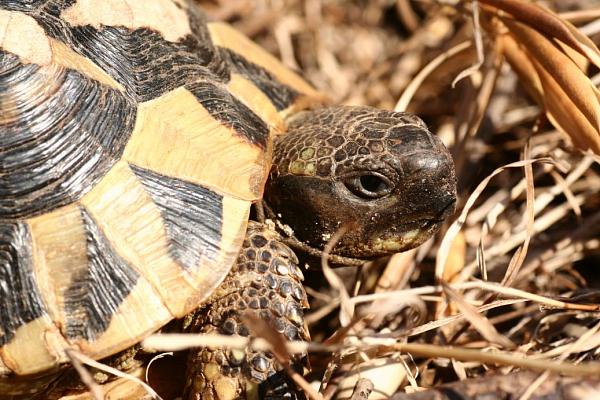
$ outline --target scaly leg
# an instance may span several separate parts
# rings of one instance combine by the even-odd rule
[[[309,340],[309,334],[304,322],[303,309],[308,307],[306,294],[302,284],[303,276],[298,266],[298,260],[292,251],[282,243],[279,235],[262,224],[250,221],[246,238],[237,261],[229,275],[205,304],[188,321],[186,330],[190,332],[248,336],[250,332],[241,319],[244,314],[250,313],[267,321],[289,340]],[[212,399],[226,400],[243,398],[264,399],[300,399],[305,398],[289,379],[271,353],[267,352],[201,348],[191,351],[188,360],[187,383],[184,398],[189,400]],[[295,367],[302,367],[301,359],[297,357],[293,362]]]

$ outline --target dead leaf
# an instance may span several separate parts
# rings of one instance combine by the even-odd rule
[[[600,125],[600,106],[598,102],[598,91],[585,74],[562,50],[540,33],[521,23],[511,19],[506,18],[502,20],[531,57],[535,59],[545,70],[549,72],[571,100],[597,130]]]
[[[512,15],[515,19],[520,21],[532,28],[544,33],[546,37],[551,37],[561,41],[589,59],[593,63],[600,68],[600,51],[592,41],[586,36],[582,34],[570,23],[551,11],[539,5],[533,3],[520,0],[480,0],[481,3],[489,5],[506,12]]]
[[[459,309],[465,317],[471,324],[484,338],[490,342],[498,344],[507,349],[515,348],[515,344],[509,339],[499,333],[489,320],[481,315],[475,307],[465,301],[464,298],[446,284],[442,283],[446,295]]]

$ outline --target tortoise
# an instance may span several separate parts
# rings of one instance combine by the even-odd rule
[[[301,241],[320,249],[341,226],[351,223],[355,227],[338,242],[334,254],[370,259],[415,247],[434,234],[455,208],[456,184],[452,158],[439,139],[414,115],[365,107],[335,106],[297,74],[227,24],[209,21],[190,0],[0,0],[0,302],[0,397],[41,395],[69,361],[66,349],[74,349],[97,360],[122,352],[175,319],[188,317],[188,331],[249,335],[241,316],[246,311],[267,319],[290,340],[308,338],[302,315],[307,302],[296,255],[267,224],[249,221],[251,206],[264,198]],[[187,398],[241,398],[250,384],[262,385],[281,368],[269,353],[236,353],[200,349],[189,354]],[[295,389],[285,386],[264,392],[285,398]]]

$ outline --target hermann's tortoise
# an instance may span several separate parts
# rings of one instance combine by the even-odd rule
[[[434,233],[455,205],[455,179],[451,157],[439,140],[428,132],[422,121],[412,115],[361,107],[331,107],[310,85],[232,28],[220,23],[208,23],[192,3],[184,0],[0,0],[0,303],[0,397],[41,392],[69,362],[65,349],[71,348],[98,360],[129,348],[174,319],[189,315],[187,331],[248,335],[240,315],[246,311],[267,319],[290,340],[308,338],[301,313],[307,302],[295,256],[264,224],[248,223],[251,205],[263,196],[301,240],[319,249],[341,225],[353,221],[355,228],[342,238],[334,251],[341,255],[370,258],[412,248]],[[189,356],[187,397],[235,397],[280,369],[269,353],[197,350]],[[285,396],[281,387],[267,391]]]

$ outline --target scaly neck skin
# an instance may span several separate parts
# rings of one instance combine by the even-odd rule
[[[288,123],[288,133],[278,138],[274,148],[274,164],[266,190],[265,197],[273,209],[282,215],[282,220],[293,228],[297,237],[320,249],[342,225],[351,224],[355,227],[343,237],[334,250],[338,254],[351,257],[372,258],[410,249],[421,244],[436,232],[445,218],[453,213],[456,199],[456,181],[452,158],[439,139],[431,134],[421,120],[409,114],[375,109],[368,107],[343,107],[339,106],[298,113]]]

